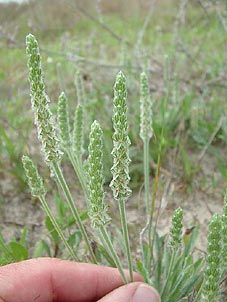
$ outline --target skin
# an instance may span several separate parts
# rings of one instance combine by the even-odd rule
[[[117,270],[117,269],[91,264],[79,263],[52,258],[38,258],[7,265],[0,268],[0,302],[30,302],[34,301],[39,302],[93,302],[97,301],[104,302],[112,302],[135,301],[131,298],[139,286],[147,286],[141,282],[143,281],[142,277],[135,273],[134,277],[137,282],[131,283],[127,285],[123,285],[122,279]]]

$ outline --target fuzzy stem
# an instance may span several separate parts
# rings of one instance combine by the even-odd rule
[[[148,258],[149,260],[149,264],[151,263],[152,247],[151,233],[152,227],[152,222],[151,207],[150,202],[149,183],[149,144],[150,138],[148,137],[145,139],[143,139],[144,162],[144,176],[145,196],[145,200],[146,210],[147,220],[145,228],[142,230],[141,235],[140,244],[141,242],[141,247],[142,247],[143,237],[146,230],[148,230],[148,234],[149,250],[150,254]],[[145,256],[142,248],[142,254],[143,260],[145,260]]]
[[[149,217],[151,209],[150,201],[149,186],[149,143],[150,139],[148,138],[144,140],[144,148],[143,146],[144,152],[144,176],[145,192],[146,210],[147,217]]]
[[[126,215],[125,206],[125,202],[124,200],[120,200],[119,203],[119,208],[120,212],[121,222],[125,244],[127,256],[128,263],[129,265],[130,277],[130,281],[132,282],[134,281],[133,276],[133,268],[131,252],[130,247],[128,229]]]
[[[99,230],[100,232],[100,238],[103,244],[108,248],[109,252],[113,259],[120,273],[125,284],[129,283],[128,282],[124,272],[119,258],[115,250],[107,232],[104,226],[100,226]]]
[[[159,153],[158,158],[156,171],[155,176],[155,182],[153,188],[152,200],[151,207],[151,215],[150,213],[151,221],[151,225],[152,227],[152,222],[155,210],[155,205],[156,195],[158,187],[158,183],[159,173],[161,161],[161,153]]]
[[[152,228],[153,224],[153,218],[155,209],[155,205],[156,195],[158,187],[158,177],[160,168],[161,160],[161,151],[160,151],[158,156],[157,169],[156,167],[155,177],[155,181],[153,187],[152,199],[150,213],[149,221],[148,226],[148,238],[150,255],[149,256],[149,267],[151,267],[151,265],[153,254],[153,250],[154,244],[153,240],[156,228],[156,223],[153,229]],[[152,229],[153,231],[153,233],[152,234]]]
[[[79,228],[86,245],[88,249],[93,263],[97,263],[97,261],[93,251],[86,231],[83,225],[78,211],[75,205],[72,197],[67,184],[62,173],[59,165],[57,162],[53,162],[52,165],[52,167],[58,182],[59,183],[61,188],[65,195],[67,202],[72,213]]]
[[[59,225],[52,214],[50,209],[46,201],[44,196],[39,196],[40,201],[44,210],[46,213],[46,215],[50,218],[51,222],[53,225],[59,236],[65,245],[73,259],[76,261],[79,261],[78,257],[77,257],[68,243],[62,231],[59,226]]]

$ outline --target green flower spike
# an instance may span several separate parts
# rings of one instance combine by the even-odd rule
[[[103,159],[103,133],[101,128],[98,122],[95,120],[91,126],[90,141],[88,149],[89,150],[88,165],[89,188],[90,202],[90,207],[89,214],[92,223],[92,227],[97,228],[106,224],[110,219],[107,214],[107,208],[103,201],[104,197],[103,185],[104,181],[103,174],[103,167],[102,163]]]
[[[59,142],[56,135],[53,120],[52,114],[49,108],[49,99],[45,91],[45,86],[43,80],[41,64],[41,59],[39,51],[38,42],[32,34],[30,34],[26,37],[26,41],[28,60],[30,89],[32,108],[34,112],[35,122],[37,126],[38,132],[38,137],[41,142],[42,146],[42,151],[45,157],[45,162],[49,163],[53,161],[60,161],[62,154],[59,148]]]
[[[224,204],[222,218],[222,254],[221,252],[222,258],[222,268],[223,274],[224,276],[227,272],[227,191],[226,189],[224,200]]]
[[[146,212],[147,216],[147,220],[151,228],[154,209],[154,200],[150,201],[149,169],[149,142],[153,134],[152,123],[152,112],[151,99],[149,89],[148,80],[146,75],[143,71],[140,76],[140,136],[143,141],[144,165],[144,176],[145,196]]]
[[[96,264],[97,262],[93,251],[86,231],[84,227],[80,216],[62,172],[60,166],[60,160],[62,156],[59,146],[59,142],[57,138],[55,128],[53,124],[53,118],[48,105],[49,101],[46,93],[42,75],[41,60],[39,52],[38,43],[33,35],[29,34],[26,38],[27,52],[28,58],[29,76],[31,95],[31,101],[36,123],[38,130],[38,135],[42,145],[42,151],[44,154],[46,163],[49,165],[55,176],[57,182],[64,193],[66,200],[76,222],[91,256],[91,261]]]
[[[127,200],[131,193],[131,191],[128,185],[130,180],[129,171],[129,162],[130,164],[129,152],[130,140],[128,136],[127,110],[126,101],[127,94],[126,89],[126,81],[125,77],[121,71],[117,74],[114,90],[114,98],[113,102],[114,106],[113,113],[113,126],[114,130],[113,139],[113,148],[112,152],[113,160],[113,165],[111,169],[112,174],[113,178],[110,184],[115,200]]]
[[[104,181],[103,176],[103,168],[102,164],[103,156],[103,133],[100,126],[97,121],[94,121],[91,127],[90,136],[89,135],[90,141],[88,149],[89,150],[88,165],[88,177],[89,181],[88,188],[89,186],[90,206],[89,215],[91,219],[91,223],[93,228],[97,229],[102,243],[106,248],[112,257],[125,283],[128,283],[125,275],[119,258],[115,250],[108,234],[106,230],[105,226],[110,220],[110,219],[107,213],[107,209],[103,201],[104,197],[103,185]]]
[[[176,250],[181,247],[182,243],[183,227],[182,221],[183,219],[183,210],[180,208],[179,208],[175,210],[172,219],[172,223],[170,228],[170,232],[169,236],[170,236],[169,242],[169,246],[175,250]]]
[[[62,144],[63,148],[70,148],[71,144],[70,133],[69,119],[68,110],[68,100],[64,92],[62,92],[59,97],[58,100],[58,122],[60,139]]]
[[[75,111],[74,125],[73,132],[73,150],[78,157],[80,157],[83,153],[84,149],[83,148],[84,139],[83,134],[84,136],[83,121],[83,108],[79,103]]]
[[[148,81],[147,75],[143,72],[140,77],[140,136],[143,141],[148,140],[152,137],[153,133],[152,124],[152,112],[151,99],[149,90]]]
[[[111,170],[113,177],[110,186],[113,192],[114,197],[118,202],[121,220],[123,234],[129,267],[130,275],[130,280],[133,281],[133,268],[132,259],[129,241],[129,237],[126,216],[125,203],[130,195],[131,191],[128,185],[130,180],[129,171],[129,162],[130,164],[129,152],[130,140],[128,136],[127,110],[126,99],[127,95],[126,88],[126,81],[125,77],[121,71],[117,75],[114,88],[113,113],[113,126],[114,130],[113,139],[113,148],[112,152],[113,160],[113,165]]]
[[[45,199],[46,191],[44,187],[42,178],[39,175],[38,171],[36,167],[28,156],[24,156],[23,155],[22,160],[23,165],[31,192],[32,196],[38,197],[47,216],[48,216],[52,223],[59,236],[62,240],[69,252],[72,257],[75,261],[79,261],[78,257],[75,255],[71,247],[68,243],[58,223],[52,214],[50,209]]]
[[[221,274],[221,256],[220,258],[221,250],[221,232],[220,232],[222,224],[221,221],[221,217],[215,213],[212,218],[209,227],[208,242],[207,253],[206,264],[206,268],[204,274],[204,282],[202,292],[202,297],[201,302],[216,302],[219,290],[219,285]]]
[[[77,100],[78,104],[84,104],[85,100],[85,95],[83,82],[80,71],[78,70],[77,69],[75,76],[75,83],[77,95]]]
[[[23,166],[25,171],[28,182],[31,192],[31,194],[35,197],[45,196],[46,192],[45,187],[44,189],[43,179],[40,177],[36,167],[35,166],[32,161],[28,156],[23,156],[22,159]]]

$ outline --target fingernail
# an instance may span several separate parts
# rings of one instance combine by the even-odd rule
[[[139,286],[135,292],[132,299],[132,302],[161,302],[160,298],[158,294],[155,289],[149,286],[144,284],[143,286],[143,284]]]

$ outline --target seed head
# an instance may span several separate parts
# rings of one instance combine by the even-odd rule
[[[113,126],[114,130],[113,139],[113,148],[112,152],[113,160],[113,165],[111,170],[113,177],[110,186],[113,192],[114,198],[117,200],[127,200],[127,199],[131,193],[131,191],[128,185],[130,180],[129,171],[129,162],[130,164],[129,152],[130,140],[128,136],[127,108],[126,101],[127,94],[126,87],[126,81],[125,77],[121,71],[117,75],[114,88],[113,113]]]
[[[89,153],[88,162],[88,173],[89,185],[88,183],[90,199],[89,197],[90,205],[89,214],[92,223],[92,227],[97,228],[106,224],[110,219],[107,214],[107,208],[103,201],[104,197],[103,182],[104,184],[103,171],[103,167],[102,163],[103,159],[103,135],[102,130],[98,122],[94,121],[91,127],[90,136],[89,135],[90,141],[88,149]]]
[[[85,101],[85,95],[83,82],[80,71],[78,70],[77,69],[75,76],[75,82],[77,97],[77,103],[83,105],[84,105]]]
[[[29,72],[30,92],[31,98],[32,108],[34,112],[35,123],[37,127],[39,140],[41,141],[42,147],[41,149],[45,157],[45,162],[49,163],[53,161],[60,161],[62,154],[59,148],[59,142],[56,135],[53,120],[52,114],[49,108],[49,99],[45,91],[45,86],[43,80],[41,64],[41,59],[39,51],[38,43],[33,35],[29,34],[26,38],[27,51]]]
[[[140,136],[142,140],[150,139],[151,138],[153,134],[152,123],[152,107],[151,100],[148,83],[147,75],[143,72],[140,77]]]
[[[177,250],[182,244],[182,243],[183,223],[182,225],[183,217],[183,210],[180,208],[179,208],[175,210],[175,211],[172,218],[172,223],[170,229],[170,233],[169,246],[175,250]]]
[[[79,103],[75,111],[74,125],[73,132],[73,149],[76,155],[79,157],[83,154],[84,148],[83,150],[84,137],[83,116],[84,116],[83,112],[83,108]]]
[[[68,111],[68,100],[64,92],[62,92],[59,97],[58,100],[58,122],[60,139],[62,144],[63,148],[70,148],[71,144],[70,133],[69,116]]]
[[[222,237],[222,254],[221,252],[222,258],[222,271],[223,275],[227,273],[227,190],[226,190],[224,198],[224,204],[222,218],[221,216],[222,222],[222,233],[221,231]]]
[[[46,193],[46,191],[44,187],[43,180],[40,176],[36,167],[33,163],[31,159],[27,156],[23,156],[22,159],[23,166],[25,171],[28,182],[31,192],[32,195],[36,197],[44,196]]]
[[[221,217],[216,214],[212,218],[209,226],[208,243],[207,250],[206,267],[204,275],[204,283],[202,293],[202,302],[216,302],[219,289],[219,285],[221,274],[221,232],[220,232],[222,224],[221,221]]]

